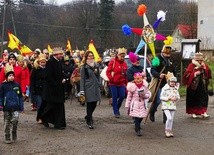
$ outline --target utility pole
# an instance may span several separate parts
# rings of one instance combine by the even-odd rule
[[[0,56],[2,55],[4,48],[3,50],[4,36],[5,26],[5,22],[6,8],[6,0],[4,0],[4,4],[3,17],[3,21],[2,25],[3,23],[2,28],[2,43],[1,47]]]
[[[12,23],[15,36],[17,36],[16,32],[15,21],[14,23],[14,18],[12,10],[11,3],[10,4],[10,10]]]

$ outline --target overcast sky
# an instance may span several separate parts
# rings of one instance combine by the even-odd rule
[[[58,4],[60,5],[64,3],[74,1],[78,1],[76,0],[55,0],[57,3]],[[116,4],[118,2],[124,1],[125,0],[115,0]],[[45,0],[43,1],[48,3],[49,1],[53,1],[51,0]]]

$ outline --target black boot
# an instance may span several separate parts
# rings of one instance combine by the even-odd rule
[[[94,129],[93,122],[93,120],[91,120],[88,125],[89,129]]]
[[[138,129],[138,131],[136,133],[137,136],[142,136],[141,131],[141,129]]]
[[[154,112],[150,112],[150,113],[149,117],[152,122],[155,122],[155,113]]]
[[[135,126],[135,131],[137,136],[142,136],[141,131],[141,129],[140,128]]]

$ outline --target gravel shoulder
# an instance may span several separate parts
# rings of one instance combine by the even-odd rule
[[[95,128],[94,130],[90,130],[86,125],[84,118],[85,114],[85,107],[83,107],[74,101],[71,104],[69,99],[65,104],[66,110],[66,114],[67,128],[64,130],[56,130],[52,128],[46,128],[35,122],[36,112],[30,111],[30,103],[25,103],[25,113],[20,115],[18,130],[18,141],[10,145],[3,143],[4,136],[3,121],[3,116],[1,112],[0,117],[0,155],[26,155],[28,154],[43,155],[49,154],[54,155],[62,154],[69,155],[119,155],[128,155],[132,154],[139,155],[145,154],[153,155],[157,154],[190,155],[192,154],[197,155],[202,154],[209,155],[213,154],[214,150],[213,146],[214,142],[214,97],[210,97],[208,112],[212,116],[208,119],[193,119],[185,113],[185,98],[182,98],[177,107],[177,111],[175,115],[174,126],[174,138],[165,138],[164,131],[164,125],[162,122],[162,112],[160,108],[156,114],[156,122],[153,123],[148,120],[147,124],[142,124],[142,129],[143,137],[138,137],[135,135],[133,122],[131,118],[126,115],[126,111],[123,102],[123,107],[121,107],[121,113],[122,117],[118,119],[113,117],[112,113],[112,109],[110,105],[108,105],[108,99],[103,96],[102,104],[98,105],[94,114]]]

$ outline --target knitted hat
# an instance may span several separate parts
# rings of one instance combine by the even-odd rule
[[[16,61],[17,59],[14,53],[10,53],[8,56],[8,61],[10,58],[14,58]]]
[[[197,53],[195,53],[194,60],[199,61],[201,60],[202,62],[204,60],[203,53],[199,52]]]
[[[137,61],[137,55],[136,55],[132,52],[130,52],[129,55],[129,59],[131,63],[136,63]]]
[[[12,74],[14,75],[14,71],[13,66],[7,63],[5,67],[5,75],[6,79],[10,74]]]
[[[36,48],[34,52],[37,54],[40,54],[41,52],[41,51],[38,47],[37,50]]]

